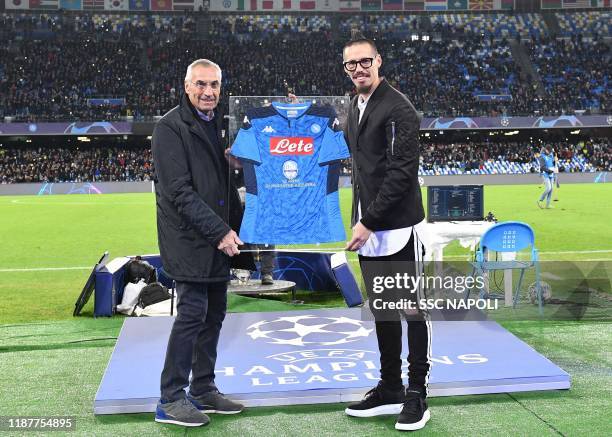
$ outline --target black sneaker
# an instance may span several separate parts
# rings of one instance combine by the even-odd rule
[[[395,429],[403,431],[415,431],[423,428],[430,419],[430,413],[428,409],[427,403],[421,392],[417,390],[408,389],[406,392],[406,399],[395,426]]]
[[[237,414],[243,411],[244,407],[242,404],[230,400],[221,393],[217,391],[212,391],[197,397],[193,397],[188,394],[188,398],[198,410],[204,413],[231,414]]]
[[[371,417],[383,415],[396,415],[400,413],[403,403],[405,399],[405,395],[403,387],[397,391],[388,390],[379,383],[378,385],[366,393],[362,401],[350,405],[345,409],[345,413],[350,416],[357,417]]]

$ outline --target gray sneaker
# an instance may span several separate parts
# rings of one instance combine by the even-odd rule
[[[272,274],[267,273],[261,275],[261,281],[262,285],[273,285],[274,283],[274,282]]]
[[[188,427],[195,427],[208,424],[210,421],[209,417],[201,411],[200,411],[187,399],[184,398],[170,403],[164,403],[158,402],[156,410],[155,421],[160,423],[164,423],[180,425]]]
[[[196,408],[204,413],[233,414],[240,413],[245,407],[241,404],[230,400],[221,393],[217,391],[210,391],[198,397],[187,396]]]

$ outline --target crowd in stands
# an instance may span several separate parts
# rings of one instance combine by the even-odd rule
[[[421,156],[420,175],[474,174],[537,173],[540,171],[537,157],[544,144],[532,144],[521,142],[508,142],[500,143],[489,142],[485,143],[446,143],[442,144],[434,143],[423,144],[421,150]],[[558,166],[559,172],[577,172],[612,171],[612,144],[607,137],[590,141],[574,143],[566,142],[550,143],[558,158]]]
[[[546,25],[538,14],[499,15],[497,20],[484,19],[485,15],[471,14],[432,15],[430,26],[424,26],[422,16],[329,17],[325,16],[227,16],[214,18],[206,26],[205,41],[198,33],[197,16],[84,14],[78,15],[7,14],[0,16],[0,117],[13,116],[15,121],[110,120],[132,115],[136,120],[163,114],[177,104],[181,94],[186,64],[199,57],[207,57],[219,63],[224,71],[222,103],[226,104],[230,95],[284,95],[289,91],[302,95],[351,95],[353,86],[341,67],[341,48],[353,31],[363,31],[366,35],[375,36],[384,60],[382,73],[411,99],[415,106],[427,116],[469,116],[555,114],[561,110],[590,109],[610,110],[610,54],[608,46],[598,40],[584,40],[575,34],[567,42],[546,38]],[[509,41],[516,37],[531,37],[533,42],[526,43],[533,63],[541,77],[545,92],[539,91],[536,80],[513,59]],[[126,101],[116,106],[93,105],[89,98],[121,97]],[[509,95],[511,100],[482,101],[482,94]],[[412,40],[411,33],[430,32],[436,38]],[[593,25],[593,31],[607,31],[607,27]]]
[[[579,36],[574,36],[570,39],[542,39],[525,43],[528,50],[548,95],[544,99],[544,106],[548,108],[554,107],[570,112],[575,109],[582,109],[597,108],[603,113],[609,113],[612,105],[611,95],[612,69],[611,51],[609,45],[600,38],[586,40]]]
[[[99,147],[69,148],[38,148],[0,148],[0,183],[53,182],[91,182],[114,181],[142,181],[151,180],[153,176],[153,163],[150,148]]]
[[[546,26],[541,15],[532,13],[520,14],[494,13],[484,15],[484,14],[447,13],[432,15],[431,19],[434,30],[441,32],[445,36],[450,36],[455,37],[460,36],[465,33],[474,33],[497,38],[506,38],[513,37],[517,35],[523,38],[534,37],[539,37],[546,32]]]
[[[41,182],[91,182],[114,181],[145,181],[153,179],[154,167],[150,150],[146,147],[124,146],[101,147],[96,145],[77,148],[61,147],[44,148],[40,147],[22,147],[16,148],[0,147],[0,183]],[[542,144],[532,145],[523,142],[485,143],[463,143],[443,144],[435,142],[423,142],[421,148],[420,175],[456,174],[531,173],[540,172],[536,158]],[[563,142],[551,144],[559,159],[559,172],[612,171],[612,144],[609,139],[602,138],[590,141],[574,143]],[[350,163],[346,163],[346,172],[350,172]]]
[[[483,115],[498,116],[504,113],[511,114],[533,114],[537,101],[534,87],[529,79],[519,80],[521,72],[512,59],[507,39],[495,40],[473,34],[458,41],[449,40],[402,43],[391,41],[382,41],[380,49],[386,62],[385,74],[389,80],[401,90],[407,90],[410,99],[425,116],[476,116]],[[477,95],[512,95],[512,100],[481,101]]]
[[[593,141],[581,145],[576,152],[582,154],[591,163],[592,167],[598,171],[612,171],[612,147],[610,141]],[[567,147],[560,152],[566,156],[572,153],[571,148]]]

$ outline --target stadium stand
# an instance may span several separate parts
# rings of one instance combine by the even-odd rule
[[[90,182],[113,181],[147,181],[153,178],[154,167],[149,147],[128,145],[67,147],[30,147],[26,144],[19,147],[0,148],[0,183],[41,182]],[[518,142],[490,143],[449,143],[423,142],[421,148],[421,162],[419,170],[420,175],[493,174],[521,174],[539,172],[539,167],[535,157],[541,146]],[[612,144],[609,139],[599,138],[591,141],[575,143],[564,142],[552,144],[560,157],[560,172],[579,172],[612,171]],[[347,164],[345,173],[351,171]]]
[[[572,13],[564,12],[559,12],[555,14],[558,21],[562,36],[569,37],[580,34],[587,35],[595,35],[612,37],[612,15],[609,11],[591,12],[576,12]]]
[[[340,31],[349,36],[353,32],[366,31],[374,37],[379,36],[387,36],[391,34],[395,37],[407,38],[414,33],[418,32],[421,28],[419,17],[412,15],[364,15],[360,16],[351,16],[344,18],[340,21]]]
[[[551,111],[555,108],[559,110],[571,111],[576,109],[587,110],[597,109],[604,113],[609,112],[612,103],[610,99],[610,87],[612,64],[610,57],[611,52],[609,45],[600,39],[587,39],[575,34],[571,39],[540,39],[527,42],[525,44],[536,67],[547,93],[543,103],[547,110]]]
[[[15,121],[96,120],[116,120],[128,116],[141,120],[161,115],[174,106],[180,96],[185,65],[196,57],[205,56],[216,60],[224,70],[223,104],[229,95],[284,95],[289,89],[297,94],[345,95],[352,93],[352,85],[342,71],[340,60],[341,45],[355,29],[376,37],[384,58],[383,72],[392,83],[408,94],[415,106],[427,116],[477,116],[555,114],[581,109],[592,111],[610,111],[609,77],[610,65],[610,48],[599,39],[581,38],[582,33],[609,35],[609,11],[555,14],[565,35],[572,36],[570,41],[549,38],[546,24],[540,14],[435,14],[428,16],[431,26],[424,26],[422,16],[400,15],[348,15],[339,19],[328,16],[239,15],[215,16],[209,23],[206,44],[194,38],[197,22],[193,15],[123,15],[98,13],[73,15],[29,13],[4,13],[0,15],[0,37],[4,43],[0,48],[0,117],[11,117]],[[531,76],[512,55],[511,42],[521,37],[542,80]],[[493,101],[478,97],[484,94],[496,95]],[[432,39],[411,38],[424,32]],[[101,103],[94,103],[90,98],[102,98]]]
[[[532,145],[527,143],[513,142],[502,143],[436,144],[423,144],[421,150],[421,164],[419,170],[420,175],[497,174],[522,174],[539,172],[539,165],[536,157],[542,145]],[[573,143],[563,142],[551,144],[558,154],[560,172],[583,172],[606,171],[612,169],[610,161],[612,152],[610,140],[601,138],[588,142]]]
[[[96,147],[76,149],[72,148],[45,148],[41,147],[33,148],[23,148],[0,148],[0,183],[41,182],[90,182],[113,181],[142,181],[151,180],[153,172],[153,163],[151,153],[148,147],[135,148],[131,147]]]
[[[446,35],[451,35],[460,32],[479,34],[487,37],[502,38],[506,38],[519,36],[525,38],[534,36],[539,37],[547,33],[546,27],[541,15],[532,13],[511,15],[499,13],[491,14],[437,14],[432,16],[431,20],[435,31],[439,31]]]

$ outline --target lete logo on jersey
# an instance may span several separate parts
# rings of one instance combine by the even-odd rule
[[[313,137],[270,137],[270,153],[273,155],[312,155],[314,152]]]

